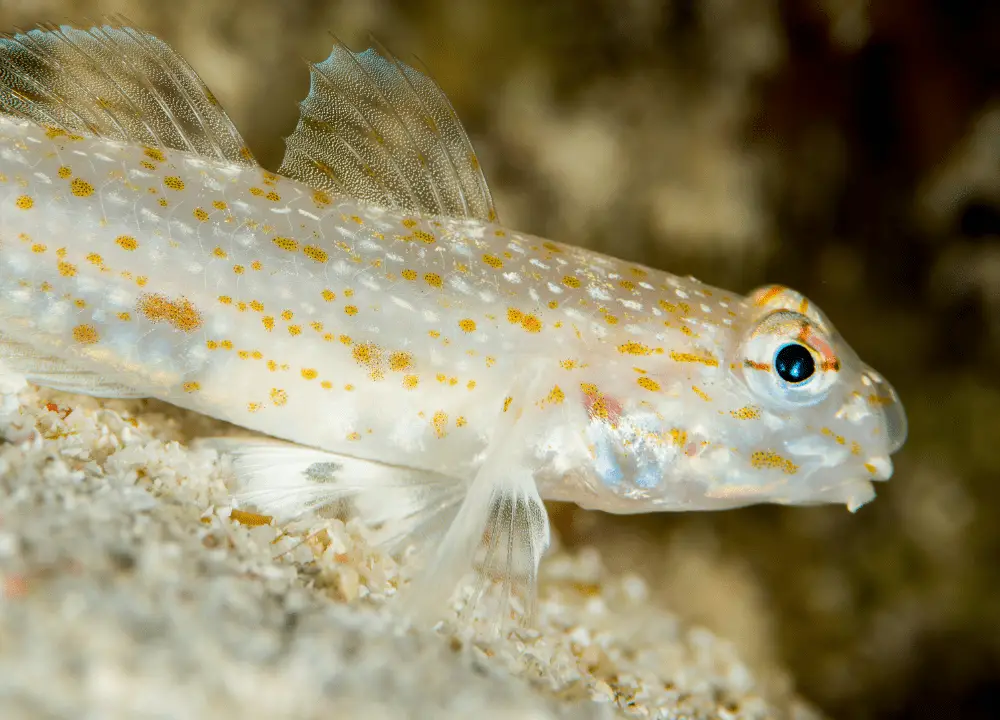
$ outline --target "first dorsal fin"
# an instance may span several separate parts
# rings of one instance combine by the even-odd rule
[[[311,65],[311,90],[300,106],[300,120],[293,134],[286,140],[287,150],[279,173],[333,193],[352,196],[378,206],[427,215],[442,215],[497,221],[497,217],[490,192],[471,143],[454,110],[439,86],[428,76],[403,63],[380,46],[356,54],[337,40],[329,57],[321,63]]]
[[[187,62],[156,36],[115,21],[88,29],[49,25],[26,32],[0,35],[0,112],[72,133],[136,142],[160,148],[188,151],[207,157],[248,166],[256,164],[251,153],[220,104]]]

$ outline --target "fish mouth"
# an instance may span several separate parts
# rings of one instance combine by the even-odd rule
[[[898,451],[905,442],[908,432],[908,423],[904,408],[897,393],[888,381],[876,371],[866,366],[863,372],[862,381],[867,387],[869,405],[879,410],[882,416],[888,444],[888,453],[892,454]]]

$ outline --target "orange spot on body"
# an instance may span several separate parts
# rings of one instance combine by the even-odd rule
[[[121,235],[116,238],[116,243],[123,249],[127,251],[134,251],[138,246],[138,242],[134,237],[127,235]]]
[[[82,324],[74,327],[72,331],[73,338],[77,343],[84,344],[93,344],[99,341],[99,334],[96,328],[90,324]]]
[[[173,300],[164,295],[147,293],[140,296],[137,302],[137,311],[153,323],[166,322],[176,329],[186,333],[193,332],[202,326],[203,322],[201,314],[189,300],[183,297]]]
[[[79,178],[74,178],[70,184],[70,189],[72,194],[77,197],[88,197],[94,194],[94,187],[90,183]]]

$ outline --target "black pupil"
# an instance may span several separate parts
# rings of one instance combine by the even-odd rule
[[[775,367],[779,376],[788,383],[800,383],[811,377],[815,371],[815,364],[811,353],[803,345],[790,343],[781,348],[778,352],[775,359]]]

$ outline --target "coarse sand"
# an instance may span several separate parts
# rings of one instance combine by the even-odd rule
[[[652,603],[640,577],[610,575],[593,549],[554,549],[544,561],[537,625],[504,638],[485,638],[456,618],[434,628],[407,626],[394,611],[391,597],[406,580],[406,557],[393,559],[370,545],[371,532],[359,522],[311,517],[281,528],[231,504],[232,477],[227,458],[194,442],[198,437],[231,433],[232,427],[152,401],[104,401],[34,388],[15,376],[2,375],[0,387],[0,615],[0,718],[397,718],[779,718],[812,719],[819,715],[796,696],[766,697],[752,670],[741,662],[731,644],[702,629],[690,627]]]

